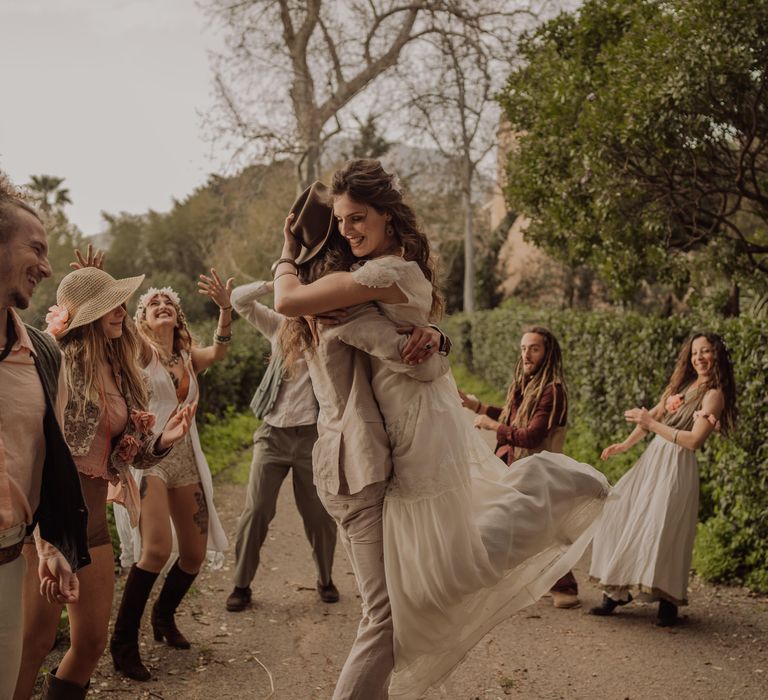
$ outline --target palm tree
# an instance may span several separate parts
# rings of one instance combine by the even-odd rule
[[[41,209],[45,214],[50,215],[54,209],[60,209],[67,204],[72,204],[68,188],[61,187],[65,178],[48,175],[32,175],[29,182],[26,186],[33,194]]]

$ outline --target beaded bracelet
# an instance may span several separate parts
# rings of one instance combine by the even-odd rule
[[[214,335],[214,344],[226,344],[231,342],[232,335],[223,336],[216,333]]]

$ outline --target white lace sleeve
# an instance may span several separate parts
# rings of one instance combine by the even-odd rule
[[[392,256],[386,256],[368,261],[363,265],[352,272],[353,279],[359,284],[367,287],[376,288],[385,288],[397,283],[401,280],[404,268],[408,263],[400,258]]]

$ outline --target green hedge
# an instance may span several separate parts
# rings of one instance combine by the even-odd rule
[[[712,580],[740,582],[760,591],[768,591],[768,395],[764,389],[768,368],[768,322],[745,318],[716,320],[686,317],[658,318],[629,313],[538,310],[508,304],[494,310],[450,317],[444,324],[454,342],[456,359],[502,392],[507,385],[516,359],[521,329],[532,322],[547,326],[561,339],[570,393],[569,433],[565,451],[573,457],[602,468],[613,482],[634,463],[647,442],[606,462],[599,462],[599,454],[606,445],[623,439],[630,431],[622,416],[627,407],[653,405],[663,389],[682,342],[693,329],[707,328],[724,336],[734,362],[738,393],[739,421],[735,435],[726,440],[714,434],[698,456],[702,480],[699,534],[693,563],[699,574]]]

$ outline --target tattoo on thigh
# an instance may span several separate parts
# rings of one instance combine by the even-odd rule
[[[198,509],[193,516],[193,520],[200,530],[200,533],[204,535],[207,534],[208,528],[208,522],[209,516],[207,506],[204,495],[201,491],[196,491],[194,494]]]
[[[148,482],[146,478],[142,478],[141,480],[140,487],[139,491],[140,499],[144,499],[145,496],[147,491],[148,486]]]

